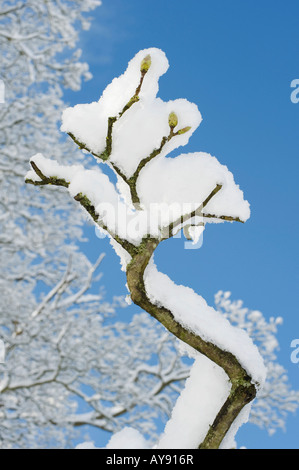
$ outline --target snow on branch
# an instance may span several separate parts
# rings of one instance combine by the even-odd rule
[[[218,448],[231,429],[236,429],[235,421],[245,406],[254,399],[265,378],[265,367],[258,351],[246,332],[232,325],[189,288],[175,285],[168,277],[158,272],[153,263],[153,254],[159,243],[170,238],[181,228],[189,236],[196,236],[196,232],[189,227],[203,227],[207,223],[230,221],[246,222],[250,215],[249,205],[235,181],[231,172],[214,157],[202,152],[180,155],[171,159],[170,152],[180,146],[186,145],[202,119],[196,105],[183,99],[166,102],[157,97],[159,77],[167,71],[168,63],[164,53],[160,49],[151,48],[139,52],[129,63],[127,70],[107,86],[99,100],[89,104],[80,104],[63,112],[61,130],[67,133],[82,151],[91,153],[96,160],[97,168],[87,170],[73,166],[65,167],[38,154],[31,158],[32,170],[26,175],[26,181],[34,185],[65,186],[73,197],[89,214],[96,225],[107,232],[126,269],[128,287],[132,301],[148,312],[177,337],[221,368],[230,383],[230,389],[217,404],[213,417],[209,416],[209,422],[195,427],[193,443],[197,442],[200,448]],[[98,164],[108,164],[118,177],[116,186],[98,169]],[[197,384],[197,379],[188,384]]]
[[[68,132],[80,147],[90,152],[96,157],[110,164],[121,180],[129,186],[131,201],[145,210],[152,204],[190,203],[199,206],[217,184],[221,184],[222,188],[221,194],[210,203],[208,208],[214,218],[238,218],[245,222],[249,216],[249,205],[243,198],[243,194],[235,184],[231,173],[213,157],[202,152],[188,155],[182,155],[173,159],[165,158],[169,153],[176,148],[187,144],[192,134],[200,124],[202,117],[196,105],[184,99],[166,102],[156,97],[158,89],[158,79],[168,69],[168,62],[163,52],[156,49],[150,49],[140,52],[132,59],[125,73],[116,79],[106,88],[98,102],[80,105],[65,110],[63,114],[61,130]],[[144,70],[142,58],[151,58],[148,68]],[[152,183],[154,177],[155,181],[154,189]]]

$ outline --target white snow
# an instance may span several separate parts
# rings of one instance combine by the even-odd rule
[[[46,158],[42,153],[38,153],[30,158],[30,162],[33,161],[45,176],[56,176],[57,178],[64,179],[68,182],[72,180],[76,173],[80,171],[84,171],[84,167],[81,165],[74,165],[68,166],[60,165],[57,161]],[[32,169],[26,173],[25,179],[31,179],[34,181],[41,181],[41,178],[38,177],[35,171]]]
[[[150,54],[152,59],[152,64],[145,76],[140,94],[140,98],[144,103],[153,101],[158,91],[158,78],[168,70],[168,61],[165,55],[161,50],[154,48],[150,48],[138,52],[133,59],[129,62],[127,70],[119,77],[114,79],[105,89],[99,101],[88,104],[79,104],[72,108],[68,108],[63,112],[61,130],[75,135],[78,140],[86,145],[91,150],[96,153],[100,153],[104,150],[106,143],[107,125],[108,117],[118,115],[134,94],[140,79],[140,66],[143,59],[146,55]]]
[[[158,449],[196,449],[201,441],[202,442],[219,411],[229,395],[231,386],[227,376],[224,371],[210,360],[201,354],[197,354],[196,359],[191,369],[190,377],[186,381],[185,388],[181,393],[172,412],[171,418],[166,425],[164,432],[157,446]]]
[[[200,238],[202,235],[204,230],[204,226],[187,226],[186,229],[189,238],[192,239],[192,244],[195,245],[199,242]]]
[[[113,248],[120,259],[121,269],[122,271],[126,271],[126,268],[132,257],[131,256],[122,246],[111,237],[110,238],[110,243]]]
[[[81,193],[90,200],[99,216],[100,224],[107,227],[109,232],[138,245],[147,234],[157,238],[168,236],[167,230],[170,224],[198,209],[219,183],[222,187],[203,209],[203,213],[218,216],[229,216],[246,221],[250,215],[249,204],[243,197],[243,193],[235,183],[232,173],[214,157],[202,152],[182,155],[172,158],[167,157],[170,151],[179,146],[187,144],[190,137],[203,119],[196,105],[183,98],[166,102],[157,97],[159,77],[167,71],[168,63],[164,53],[156,47],[140,51],[129,63],[127,70],[107,86],[98,102],[77,105],[64,111],[61,130],[72,133],[92,151],[98,153],[104,150],[106,144],[107,122],[109,116],[118,116],[135,92],[141,78],[140,65],[146,55],[151,55],[151,64],[148,71],[145,75],[139,95],[140,100],[132,105],[114,124],[113,129],[112,152],[107,162],[110,167],[116,166],[128,177],[134,173],[140,161],[161,145],[162,138],[168,136],[170,132],[168,118],[171,113],[176,113],[177,123],[174,132],[191,127],[187,132],[173,137],[166,143],[160,154],[145,165],[140,172],[137,182],[137,192],[139,196],[142,210],[137,210],[132,204],[128,185],[118,174],[116,188],[99,169],[99,164],[90,170],[86,170],[80,165],[66,167],[46,159],[40,154],[31,157],[46,176],[56,176],[70,182],[69,189],[71,196]],[[191,228],[188,232],[196,243],[202,230]],[[38,182],[39,178],[32,169],[26,176]],[[205,218],[204,222],[219,222],[218,218]],[[197,218],[192,224],[200,223],[203,219]],[[191,224],[187,220],[180,227]]]
[[[191,288],[177,285],[166,275],[158,271],[152,259],[145,271],[144,280],[147,293],[150,299],[154,304],[161,305],[171,310],[176,320],[187,329],[202,337],[203,340],[211,342],[224,350],[232,353],[239,361],[244,368],[256,383],[262,385],[266,376],[266,369],[258,349],[253,343],[251,339],[245,331],[239,328],[232,326],[229,321],[213,308],[207,305],[206,301],[199,295],[194,292]]]
[[[159,148],[163,137],[169,135],[170,130],[168,122],[168,117],[171,112],[175,111],[178,117],[178,121],[177,130],[190,126],[191,130],[184,134],[173,137],[164,147],[160,155],[165,155],[177,147],[187,144],[190,137],[202,120],[201,115],[196,105],[184,99],[180,99],[166,103],[158,98],[151,103],[144,103],[141,101],[131,107],[117,123],[115,123],[114,130],[113,148],[111,159],[127,176],[131,176],[134,172],[142,159],[148,157],[155,148]]]
[[[202,117],[196,105],[183,99],[166,102],[157,97],[159,77],[166,72],[169,63],[160,49],[153,48],[140,51],[129,63],[127,70],[107,86],[98,102],[83,104],[64,110],[61,130],[72,134],[93,153],[98,154],[105,150],[109,117],[119,117],[113,126],[112,152],[107,162],[110,167],[116,166],[127,178],[133,175],[141,161],[161,146],[162,138],[172,135],[168,121],[170,113],[175,113],[178,121],[172,132],[187,128],[186,132],[171,137],[159,154],[141,169],[136,187],[141,207],[133,206],[127,183],[117,174],[117,186],[96,166],[87,170],[80,165],[64,166],[39,154],[31,158],[45,176],[62,178],[69,182],[68,189],[72,198],[81,193],[89,199],[98,215],[98,224],[108,228],[112,245],[121,259],[123,271],[132,257],[113,239],[113,234],[138,246],[146,234],[159,238],[164,236],[170,224],[179,221],[181,216],[190,214],[200,207],[202,213],[177,225],[173,233],[187,225],[185,232],[197,243],[203,230],[202,222],[220,222],[217,217],[228,216],[246,221],[250,215],[249,203],[243,198],[243,193],[235,182],[232,173],[214,157],[204,152],[182,154],[174,158],[166,156],[175,148],[187,144],[190,137],[200,124]],[[253,382],[262,385],[267,373],[257,348],[244,330],[231,325],[223,315],[207,305],[205,300],[188,287],[175,285],[166,275],[159,273],[152,259],[145,271],[145,287],[150,300],[171,310],[177,322],[203,339],[234,355],[252,378]],[[224,371],[202,355],[197,354],[186,388],[178,400],[171,418],[159,443],[159,448],[194,448],[203,439],[230,391],[230,384]],[[112,437],[106,448],[110,449],[135,448],[147,448],[147,442],[139,432],[131,428],[125,428]],[[138,100],[120,117],[121,111],[134,95],[141,76],[140,65],[146,55],[151,56],[151,66],[145,75]],[[224,447],[233,445],[233,438],[239,424],[246,419],[249,407],[232,426],[231,432],[223,443]],[[202,209],[202,205],[218,184],[222,187]],[[26,176],[35,181],[41,180],[32,169]],[[204,217],[205,213],[216,217]],[[190,224],[199,226],[189,228]]]
[[[114,185],[110,181],[107,175],[103,174],[97,166],[95,169],[89,170],[84,170],[77,172],[71,180],[69,187],[69,191],[72,197],[74,197],[78,194],[82,192],[92,203],[96,207],[105,201],[106,205],[108,203],[113,207],[117,206],[119,197],[116,190]]]
[[[101,448],[95,447],[93,442],[89,442],[89,441],[81,443],[76,446],[76,449],[129,449],[146,449],[150,448],[146,440],[139,431],[131,427],[126,426],[120,431],[113,434],[106,446]]]
[[[97,449],[99,448],[95,447],[94,443],[89,441],[88,441],[81,443],[76,446],[75,449],[81,449],[79,450],[86,449]]]
[[[142,170],[138,179],[137,189],[142,203],[147,209],[152,203],[165,204],[181,203],[181,205],[191,203],[198,208],[215,188],[218,183],[223,186],[216,195],[214,195],[203,210],[203,213],[221,216],[221,215],[238,217],[245,222],[250,216],[249,203],[243,199],[243,193],[235,183],[232,173],[228,170],[226,166],[220,164],[216,158],[202,152],[190,154],[183,154],[174,158],[170,158],[162,157],[154,159],[145,166],[144,170]],[[214,220],[206,218],[204,222],[209,222]]]
[[[92,151],[99,154],[106,148],[107,122],[109,116],[117,116],[134,94],[140,78],[140,65],[143,58],[150,53],[151,65],[145,76],[140,93],[140,99],[114,123],[112,152],[108,164],[115,164],[128,177],[133,174],[141,160],[150,155],[153,150],[159,148],[163,137],[168,136],[170,131],[168,119],[170,113],[175,112],[179,121],[174,132],[187,127],[192,127],[188,132],[173,137],[163,148],[160,154],[144,166],[138,179],[137,188],[140,199],[147,211],[153,203],[162,204],[160,219],[165,226],[175,219],[167,215],[164,205],[193,203],[199,206],[219,183],[224,187],[211,199],[204,211],[212,215],[238,217],[245,222],[250,216],[249,203],[243,199],[243,193],[235,183],[232,175],[227,168],[219,163],[216,158],[202,152],[190,154],[183,154],[175,158],[166,158],[167,154],[179,146],[186,145],[190,137],[203,119],[196,105],[183,99],[164,102],[156,96],[158,89],[158,79],[168,69],[168,62],[163,52],[155,48],[142,50],[131,60],[125,73],[111,82],[107,87],[99,101],[75,106],[64,111],[61,130],[72,133]],[[125,201],[128,201],[128,187],[121,182],[118,175],[118,188],[123,194]],[[157,226],[153,222],[152,227],[155,235]],[[210,217],[206,222],[215,222]]]
[[[170,223],[179,219],[182,214],[189,214],[193,211],[198,208],[198,203],[190,202],[184,203],[183,196],[176,202],[170,201],[159,203],[154,200],[152,203],[148,203],[147,210],[137,210],[130,205],[126,204],[122,196],[118,192],[116,188],[110,181],[107,175],[101,172],[99,167],[89,170],[84,169],[81,165],[65,166],[61,165],[54,160],[47,159],[41,153],[31,157],[31,161],[35,162],[37,166],[46,177],[56,177],[61,178],[69,183],[68,189],[72,198],[81,193],[88,198],[99,216],[99,222],[108,228],[111,233],[116,234],[123,239],[127,240],[136,245],[140,243],[143,237],[149,234],[154,237],[160,238],[165,232],[164,228],[169,226]],[[34,170],[30,170],[25,177],[37,181],[41,181],[40,177],[36,174]],[[127,255],[124,263],[125,255],[120,257],[124,268],[129,260]],[[192,223],[201,223],[204,218],[198,217],[192,219]],[[188,232],[196,238],[199,231],[192,229]],[[187,218],[184,223],[180,224],[180,228],[189,223]]]
[[[92,152],[98,154],[105,150],[109,117],[117,116],[134,95],[141,76],[140,65],[143,58],[150,53],[151,59],[151,65],[144,78],[139,97],[139,101],[132,106],[113,126],[113,145],[110,161],[116,163],[126,176],[131,176],[137,168],[138,164],[143,158],[148,157],[155,148],[159,148],[163,137],[169,135],[170,130],[168,122],[168,117],[171,112],[175,112],[179,120],[175,132],[186,127],[192,127],[188,132],[174,137],[166,144],[163,150],[163,155],[180,146],[187,144],[190,137],[203,119],[196,105],[184,99],[178,99],[173,101],[165,102],[156,97],[158,90],[158,79],[168,69],[168,62],[163,52],[155,48],[149,48],[139,52],[129,63],[128,67],[124,74],[114,80],[108,85],[99,101],[88,104],[79,104],[72,108],[68,108],[63,112],[61,130],[72,134]]]
[[[146,440],[139,431],[130,427],[126,427],[113,435],[108,443],[105,448],[108,449],[145,449],[149,448],[148,444]]]

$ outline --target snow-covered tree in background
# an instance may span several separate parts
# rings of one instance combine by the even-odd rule
[[[28,312],[32,313],[36,305],[36,287],[48,289],[57,283],[65,270],[69,258],[76,250],[75,243],[64,243],[81,237],[80,217],[71,213],[72,205],[57,191],[54,200],[49,191],[37,198],[36,191],[24,191],[22,181],[27,159],[32,153],[32,148],[39,149],[41,144],[48,151],[57,148],[57,159],[68,158],[72,153],[72,160],[81,157],[68,142],[62,142],[57,133],[57,125],[64,105],[62,99],[62,86],[79,90],[82,78],[90,78],[87,65],[79,60],[80,50],[75,47],[81,27],[88,28],[88,21],[84,14],[101,3],[97,0],[77,1],[32,0],[20,1],[0,1],[0,34],[1,64],[0,77],[5,99],[0,105],[0,212],[0,263],[1,267],[0,290],[1,336],[5,334],[6,339],[13,334],[20,319],[24,320]],[[77,269],[90,269],[90,262],[82,255],[77,255]],[[7,364],[10,360],[10,341],[6,341],[7,352],[6,356]],[[7,382],[1,380],[0,391]],[[9,435],[9,427],[5,427]],[[4,371],[6,366],[1,366]]]
[[[90,78],[87,65],[79,60],[80,50],[75,48],[81,23],[84,29],[88,27],[88,21],[83,14],[100,4],[99,0],[73,1],[36,0],[18,1],[1,1],[0,12],[0,35],[1,63],[0,78],[5,86],[5,102],[0,104],[0,149],[1,153],[0,172],[1,209],[0,224],[0,263],[3,268],[0,279],[1,301],[1,312],[10,312],[11,317],[20,307],[18,295],[9,294],[22,291],[22,298],[30,300],[34,289],[39,281],[51,285],[57,282],[58,278],[65,271],[68,255],[76,250],[74,243],[65,244],[65,239],[74,240],[81,237],[80,218],[77,214],[72,214],[70,201],[66,201],[59,190],[55,192],[55,200],[50,192],[44,192],[40,197],[36,197],[36,191],[24,191],[22,177],[28,156],[32,155],[32,148],[40,149],[41,144],[48,153],[55,148],[58,159],[78,160],[80,156],[69,142],[61,141],[57,133],[57,127],[64,104],[62,100],[62,87],[66,86],[76,90],[80,88],[82,78]],[[83,265],[89,262],[81,257]],[[44,226],[41,222],[42,214],[44,218]]]
[[[6,328],[0,329],[6,345],[6,364],[0,365],[1,381],[0,408],[0,448],[29,448],[68,447],[83,425],[113,432],[125,425],[132,425],[137,421],[141,430],[149,435],[153,435],[155,430],[154,421],[169,415],[178,389],[178,382],[188,377],[189,367],[183,363],[175,347],[146,314],[134,316],[130,323],[110,322],[115,315],[115,307],[121,306],[121,299],[116,298],[114,304],[104,302],[102,293],[90,293],[94,275],[104,255],[101,255],[95,265],[84,271],[80,262],[74,265],[70,262],[62,278],[40,303],[25,304],[19,299],[22,308],[10,319],[6,317]]]
[[[178,400],[157,447],[214,448],[232,446],[235,433],[240,425],[248,419],[253,398],[264,390],[266,369],[260,353],[246,332],[229,322],[221,310],[215,310],[189,288],[175,285],[166,275],[159,273],[153,261],[153,254],[159,243],[170,238],[183,229],[187,237],[197,241],[206,223],[230,221],[245,222],[250,215],[249,206],[230,172],[213,157],[204,153],[181,155],[175,158],[165,157],[176,147],[187,144],[189,138],[201,121],[201,116],[196,106],[182,99],[165,103],[156,97],[159,77],[168,69],[168,61],[162,51],[152,48],[138,53],[130,63],[126,72],[107,87],[99,101],[64,110],[62,128],[84,152],[92,154],[99,163],[107,163],[115,172],[118,179],[116,187],[98,166],[88,170],[81,165],[62,165],[37,153],[30,161],[32,169],[26,176],[26,182],[38,186],[62,186],[68,189],[70,194],[86,211],[99,228],[109,234],[113,246],[121,258],[122,268],[126,270],[128,287],[132,301],[152,315],[186,346],[186,350],[195,360],[184,390]]]

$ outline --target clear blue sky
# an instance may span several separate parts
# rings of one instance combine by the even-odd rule
[[[155,259],[160,270],[168,274],[175,282],[190,286],[212,304],[214,295],[219,289],[231,291],[233,299],[242,299],[248,308],[261,310],[266,317],[281,316],[285,319],[279,334],[280,346],[279,361],[287,368],[293,388],[299,389],[299,367],[290,361],[291,340],[299,337],[298,298],[298,149],[299,105],[290,101],[290,82],[299,77],[299,0],[246,1],[234,0],[185,0],[102,0],[103,5],[95,11],[91,29],[82,35],[81,46],[84,58],[90,65],[94,80],[86,82],[79,93],[67,92],[65,98],[71,104],[97,100],[108,83],[125,70],[127,63],[141,48],[158,47],[165,51],[170,63],[170,68],[160,81],[159,96],[164,100],[184,97],[197,104],[203,116],[203,122],[183,151],[205,151],[214,155],[232,171],[251,206],[252,214],[247,224],[230,223],[208,226],[205,231],[203,248],[197,250],[184,250],[183,240],[171,240],[160,245]],[[278,431],[272,438],[255,426],[245,425],[238,433],[238,444],[253,448],[299,448],[298,426],[299,414],[288,419],[286,433]],[[97,258],[99,252],[105,251],[107,255],[103,264],[104,282],[108,295],[126,293],[124,273],[120,272],[118,259],[108,242],[95,238],[93,230],[88,230],[91,242],[84,246],[92,260]],[[133,305],[128,311],[138,311]],[[128,313],[121,312],[124,319]]]

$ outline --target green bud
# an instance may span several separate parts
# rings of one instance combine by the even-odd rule
[[[169,125],[172,129],[176,127],[178,123],[178,119],[177,115],[173,112],[172,111],[169,115],[168,120]]]
[[[190,126],[183,128],[178,131],[177,134],[180,135],[185,133],[189,131],[191,128]]]
[[[141,72],[146,73],[149,69],[151,65],[151,56],[148,54],[149,55],[145,56],[141,63],[140,70]]]

